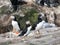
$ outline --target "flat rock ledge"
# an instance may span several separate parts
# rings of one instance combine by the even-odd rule
[[[60,27],[55,27],[57,28],[52,28],[42,29],[40,30],[41,34],[41,37],[35,38],[37,37],[32,36],[28,36],[23,38],[21,37],[9,38],[5,38],[0,35],[0,45],[60,45]]]

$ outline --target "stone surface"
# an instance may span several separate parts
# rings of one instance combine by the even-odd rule
[[[60,44],[60,27],[54,29],[54,28],[48,29],[49,30],[49,32],[47,32],[47,29],[44,30],[42,28],[43,32],[45,32],[44,34],[46,35],[43,35],[42,33],[41,37],[38,38],[35,38],[34,36],[29,37],[29,36],[23,38],[22,37],[16,37],[16,38],[7,38],[5,37],[5,38],[3,38],[0,36],[0,40],[1,40],[0,43],[2,45],[4,44],[4,45],[59,45]],[[51,29],[53,29],[52,31]],[[45,31],[46,31],[46,32]],[[47,32],[47,33],[46,32]]]

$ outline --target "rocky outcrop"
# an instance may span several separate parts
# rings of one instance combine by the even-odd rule
[[[0,0],[0,8],[5,5],[5,6],[9,6],[11,4],[9,0]]]
[[[0,37],[0,39],[1,41],[0,41],[0,44],[2,45],[3,43],[4,45],[58,45],[58,44],[60,45],[60,27],[56,27],[56,28],[48,28],[48,29],[42,29],[40,30],[41,33],[40,35],[41,35],[41,37],[35,38],[34,36],[31,36],[30,37],[28,36],[23,38],[22,37],[16,37],[16,38],[4,38],[2,37],[2,38]],[[2,39],[3,38],[3,39]],[[3,40],[3,41],[2,40]]]
[[[1,15],[0,22],[0,33],[5,33],[11,31],[13,29],[11,23],[11,21],[9,21],[9,17],[11,17],[7,15],[3,15],[2,17]]]
[[[56,16],[54,20],[56,25],[59,26],[60,26],[60,6],[56,7],[50,7],[52,8],[46,7],[45,6],[40,8],[41,10],[41,12],[45,13],[49,16],[48,17],[51,17],[51,12],[52,12],[56,13],[54,15]],[[51,18],[49,18],[49,19],[50,19]],[[49,21],[49,20],[48,19],[48,21]]]

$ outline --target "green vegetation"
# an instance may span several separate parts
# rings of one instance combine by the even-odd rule
[[[4,6],[1,8],[0,9],[0,14],[4,14],[8,13],[8,7]]]
[[[20,17],[16,15],[15,15],[17,18],[17,20],[20,24],[22,29],[23,28],[24,29],[26,25],[25,23],[27,20],[31,20],[30,21],[32,25],[37,22],[38,12],[37,13],[36,9],[32,8],[28,10],[26,10],[25,14],[24,12],[25,16],[24,17]]]

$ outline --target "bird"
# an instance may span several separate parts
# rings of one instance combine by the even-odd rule
[[[26,26],[24,30],[23,30],[19,36],[26,36],[30,33],[32,26],[30,25],[30,21],[26,21]]]
[[[39,25],[40,21],[41,23],[44,16],[44,14],[43,13],[39,13],[38,15],[38,19],[37,17],[38,21],[37,22],[33,24],[31,30],[35,30],[35,29],[37,26],[38,23]],[[46,21],[47,23],[47,18]]]
[[[13,27],[13,33],[19,34],[20,29],[21,31],[20,26],[17,21],[15,16],[10,16],[10,17],[12,21],[11,23]]]
[[[48,21],[46,15],[44,13],[40,13],[38,17],[38,22],[35,28],[35,30],[37,30],[36,34],[40,34],[39,30],[43,29],[44,28],[49,28],[56,27],[56,25],[52,23],[48,23]]]

